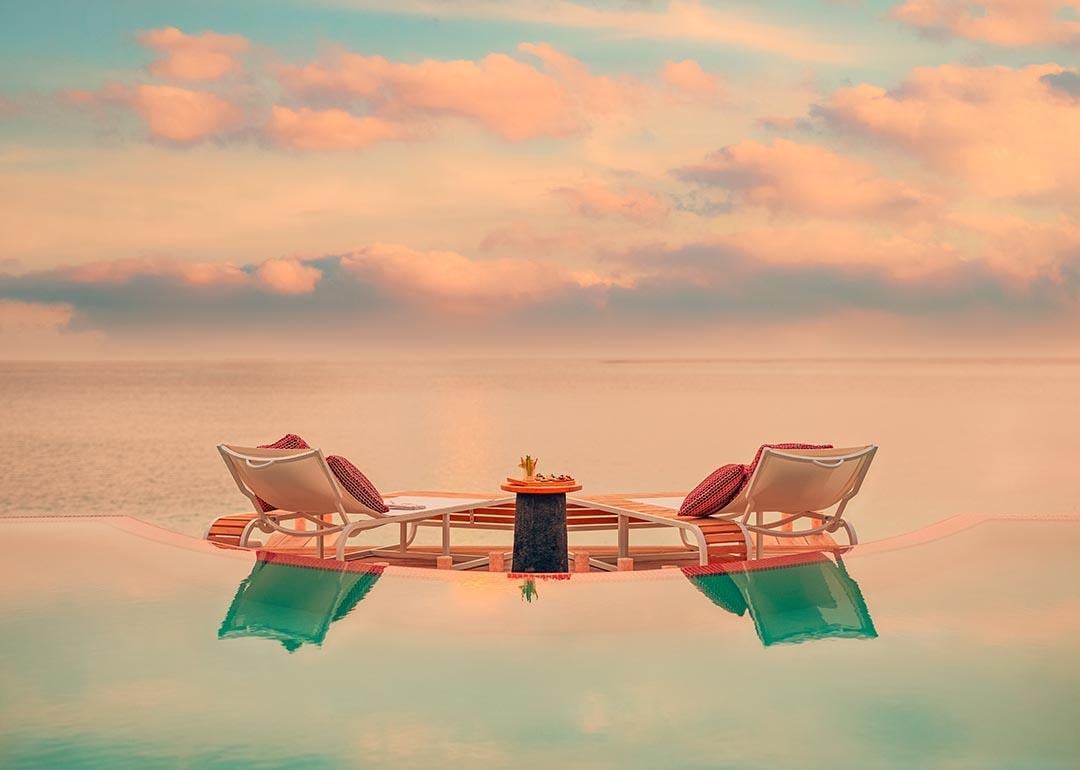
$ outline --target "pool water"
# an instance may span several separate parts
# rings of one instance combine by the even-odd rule
[[[1080,757],[1080,666],[1076,639],[1080,637],[1080,520],[997,520],[904,547],[866,546],[837,561],[810,557],[772,568],[691,575],[675,570],[529,581],[504,575],[445,573],[390,567],[381,574],[313,569],[256,561],[251,553],[222,551],[125,519],[4,519],[0,526],[7,552],[0,562],[0,767],[144,768],[171,767],[403,768],[460,765],[485,768],[1075,768]]]

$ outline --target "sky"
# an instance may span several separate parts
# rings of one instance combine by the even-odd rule
[[[269,358],[524,354],[691,356],[1076,356],[1080,350],[1080,0],[778,0],[774,2],[489,0],[192,0],[40,0],[5,8],[0,44],[0,359]]]

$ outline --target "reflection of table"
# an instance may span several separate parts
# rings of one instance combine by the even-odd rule
[[[512,571],[524,573],[543,573],[568,572],[567,524],[566,519],[566,493],[582,489],[580,484],[538,483],[532,484],[508,483],[502,486],[502,490],[516,493],[513,559]]]

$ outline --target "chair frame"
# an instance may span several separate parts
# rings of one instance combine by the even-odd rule
[[[763,535],[769,535],[779,538],[790,538],[835,532],[842,528],[845,532],[850,546],[858,544],[856,529],[843,516],[848,503],[859,491],[878,448],[870,445],[844,455],[822,457],[808,454],[800,454],[766,447],[752,477],[747,483],[746,506],[738,519],[748,531],[757,534],[755,556],[760,559],[763,554]],[[829,469],[837,468],[849,462],[859,463],[848,487],[842,494],[831,514],[817,511],[781,512],[781,517],[771,522],[765,522],[765,513],[773,512],[760,507],[754,502],[755,484],[763,475],[762,470],[769,459],[774,457]],[[786,527],[801,519],[809,519],[819,522],[818,526],[797,530]],[[754,523],[749,522],[752,514],[755,519]]]
[[[454,513],[467,512],[479,507],[501,504],[514,499],[509,497],[416,510],[407,509],[407,513],[389,514],[372,510],[350,495],[351,500],[360,511],[352,511],[353,516],[365,515],[367,519],[353,519],[347,510],[342,488],[328,465],[321,449],[315,448],[299,450],[285,455],[270,457],[245,454],[240,448],[219,444],[217,448],[240,491],[250,500],[257,515],[243,529],[239,541],[240,547],[248,547],[251,534],[257,529],[268,534],[274,532],[297,537],[316,538],[319,558],[325,558],[325,536],[339,534],[334,557],[339,561],[377,555],[405,554],[415,538],[418,526],[436,518],[441,529],[441,552],[433,556],[452,556],[450,541],[450,516]],[[254,468],[305,460],[316,457],[333,497],[335,508],[329,511],[287,511],[278,509],[262,511],[257,493],[245,483],[238,469],[239,462]],[[347,540],[362,532],[395,523],[400,525],[400,537],[397,545],[369,549],[346,554]],[[306,520],[315,525],[313,531],[284,526],[282,522]],[[483,558],[453,565],[456,570],[480,565]],[[326,521],[326,517],[336,513],[339,518],[337,523]],[[387,506],[394,510],[394,503]]]
[[[793,538],[845,530],[850,548],[858,542],[856,530],[843,516],[848,503],[859,492],[877,448],[874,444],[845,454],[820,457],[808,454],[800,454],[766,447],[745,489],[745,504],[732,510],[724,510],[706,517],[697,518],[665,516],[636,511],[600,502],[579,499],[575,501],[618,516],[618,556],[629,556],[629,534],[632,520],[642,520],[678,529],[681,541],[688,547],[697,546],[700,566],[708,565],[708,542],[698,522],[710,520],[728,521],[737,525],[745,542],[747,560],[764,556],[764,537]],[[775,521],[765,521],[766,514],[776,512],[759,506],[755,501],[755,494],[771,457],[832,469],[849,462],[860,463],[848,487],[841,495],[832,513],[821,511],[783,511]],[[796,529],[787,527],[801,519],[810,519],[818,523],[808,528]]]

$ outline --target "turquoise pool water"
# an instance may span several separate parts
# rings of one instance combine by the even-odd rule
[[[815,560],[773,570],[689,578],[679,570],[534,582],[485,574],[431,574],[392,568],[381,575],[329,572],[255,562],[250,554],[211,551],[126,519],[0,521],[6,552],[0,563],[0,766],[7,768],[295,767],[670,768],[1075,768],[1080,754],[1078,633],[1080,629],[1080,521],[991,521],[912,547],[855,551],[839,563]]]

